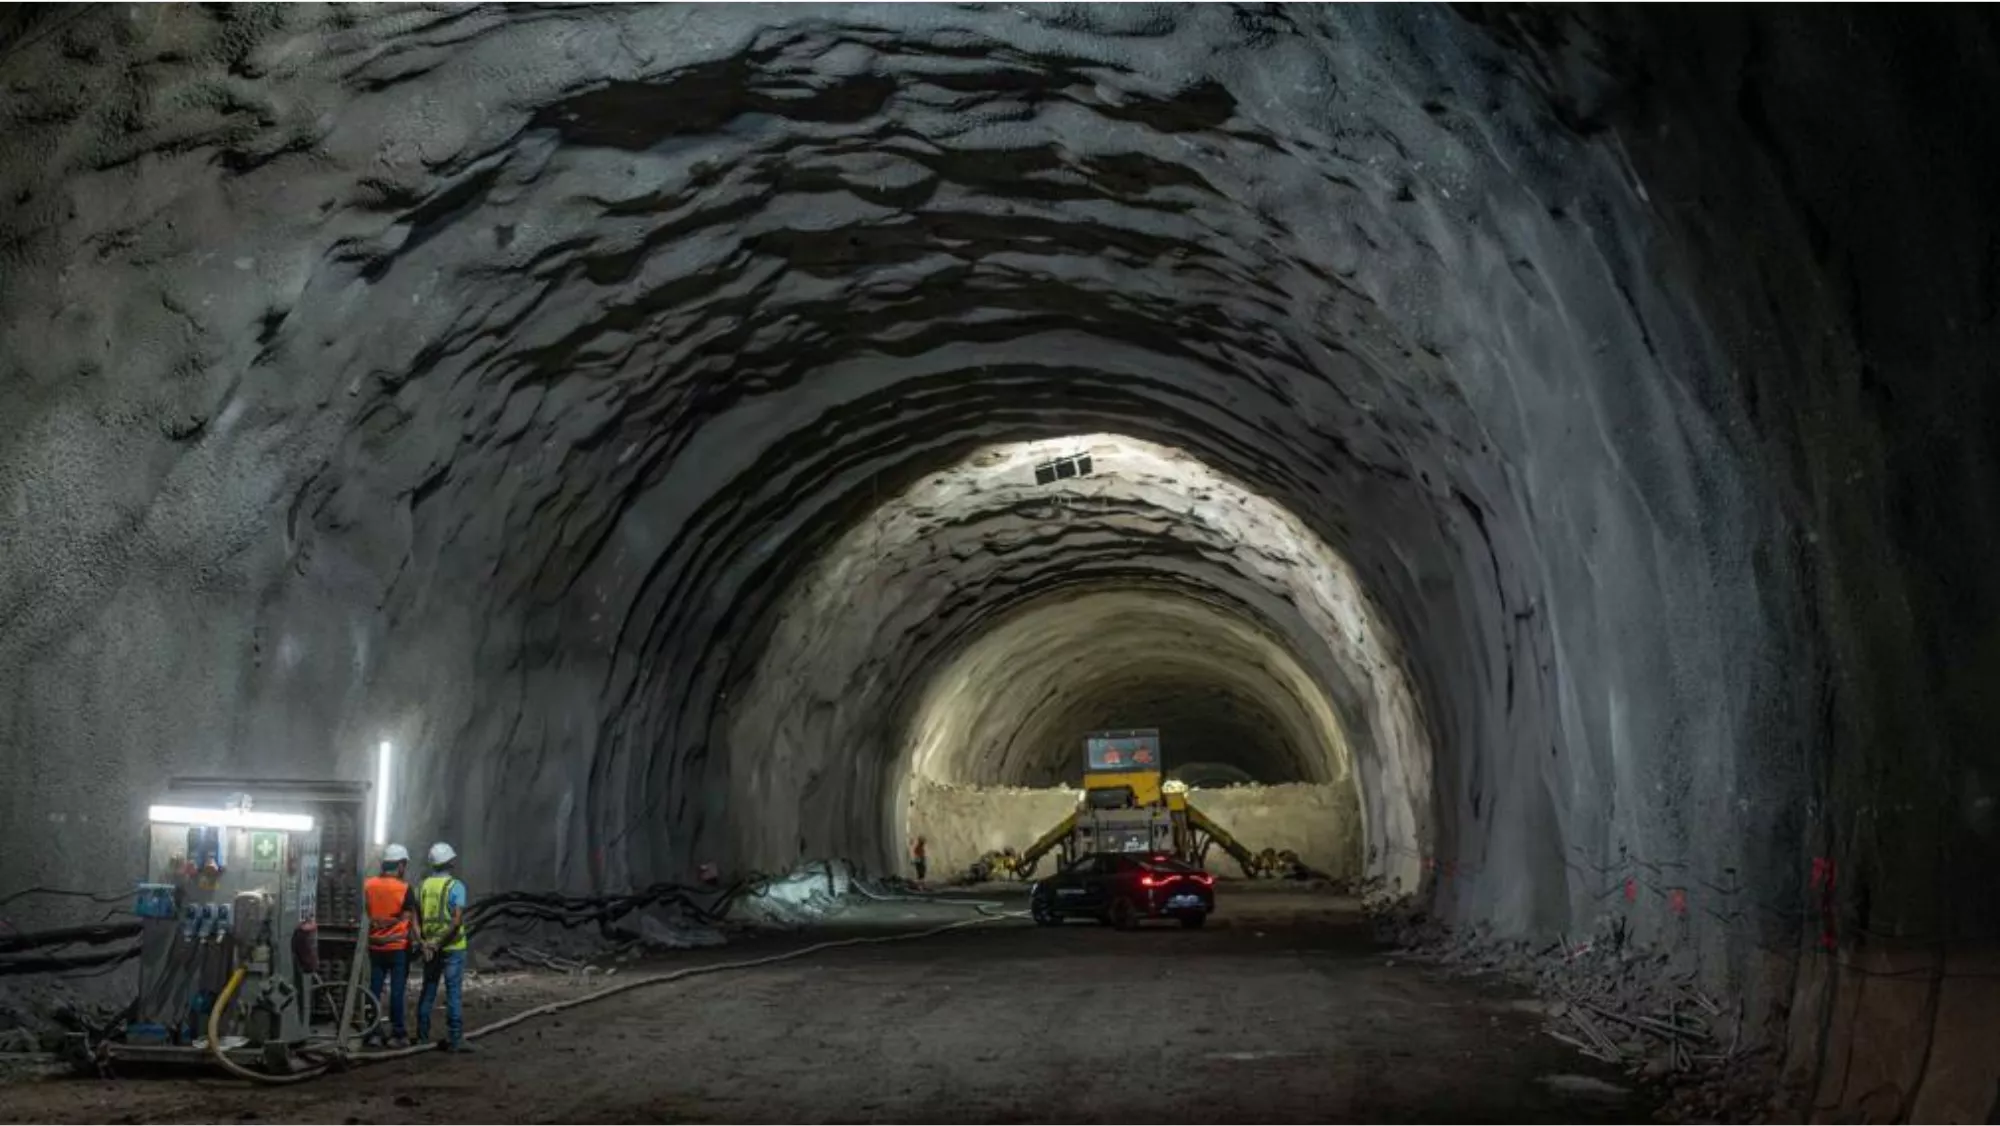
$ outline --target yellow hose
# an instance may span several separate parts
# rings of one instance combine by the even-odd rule
[[[207,1024],[207,1036],[209,1052],[217,1064],[230,1073],[239,1077],[266,1084],[285,1084],[303,1082],[316,1078],[328,1071],[330,1065],[323,1064],[308,1070],[280,1076],[263,1073],[246,1068],[229,1059],[221,1045],[220,1026],[222,1013],[233,999],[247,973],[247,968],[239,966],[234,971],[213,1005]]]

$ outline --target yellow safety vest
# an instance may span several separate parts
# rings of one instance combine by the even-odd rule
[[[421,934],[426,943],[438,943],[451,929],[451,915],[447,905],[449,889],[457,880],[449,875],[427,877],[420,887]],[[440,947],[445,951],[457,951],[467,949],[469,926],[462,928],[450,944]]]

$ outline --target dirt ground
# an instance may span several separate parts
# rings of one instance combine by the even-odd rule
[[[1648,1117],[1644,1097],[1542,1034],[1534,1002],[1501,987],[1451,978],[1378,947],[1349,901],[1273,888],[1223,888],[1209,929],[1154,925],[1129,934],[1082,922],[1047,931],[1009,919],[919,940],[835,950],[784,963],[653,986],[487,1036],[474,1056],[423,1055],[291,1087],[255,1087],[213,1078],[53,1079],[0,1086],[0,1118],[17,1122],[690,1122],[1633,1121]],[[890,933],[966,916],[963,906],[873,903],[820,932],[672,956],[619,971],[631,975],[779,951],[826,937]],[[557,974],[486,975],[468,994],[468,1025],[603,985]]]

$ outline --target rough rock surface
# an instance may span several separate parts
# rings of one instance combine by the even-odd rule
[[[134,822],[159,777],[178,770],[362,775],[376,739],[408,746],[398,823],[463,842],[489,886],[577,886],[820,852],[895,854],[893,801],[875,821],[797,819],[798,841],[767,838],[732,783],[773,751],[730,736],[790,593],[871,507],[990,443],[1111,431],[1179,448],[1286,509],[1351,563],[1397,646],[1431,747],[1416,858],[1443,913],[1516,933],[1562,927],[1620,901],[1638,936],[1683,947],[1712,983],[1774,1001],[1797,981],[1794,1054],[1821,1104],[1949,1111],[1990,1098],[1993,1063],[1965,1055],[1982,1005],[1963,940],[2000,934],[2000,901],[1962,894],[1989,881],[2000,827],[1996,469],[2000,162],[2000,35],[1981,11],[1564,12],[1503,8],[367,7],[23,8],[0,18],[0,533],[0,885],[116,886],[134,869]],[[904,743],[893,732],[788,751],[802,802],[864,800]],[[970,621],[1060,585],[1050,568],[995,565],[953,595],[929,627],[970,644]],[[862,663],[898,686],[924,680],[944,653],[891,636]],[[1219,589],[1225,566],[1190,559],[1185,588]],[[939,532],[942,549],[972,551],[979,527]]]
[[[925,839],[929,880],[946,882],[967,872],[974,863],[989,852],[1008,848],[1023,849],[1076,808],[1079,792],[1066,787],[982,787],[950,785],[920,777],[910,783],[907,824],[912,838],[920,836]],[[1036,876],[1052,871],[1052,857],[1037,864]]]
[[[1192,789],[1191,802],[1251,850],[1271,849],[1295,853],[1309,869],[1346,887],[1363,877],[1363,837],[1352,788],[1343,785],[1294,783]],[[1208,866],[1227,877],[1238,874],[1235,864],[1212,851]]]

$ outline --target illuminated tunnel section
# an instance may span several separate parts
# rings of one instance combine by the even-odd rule
[[[1169,763],[1208,762],[1229,767],[1259,783],[1322,781],[1347,774],[1348,750],[1323,694],[1296,661],[1239,619],[1200,602],[1168,595],[1120,590],[1048,599],[986,634],[944,673],[920,719],[913,768],[930,777],[979,785],[1080,785],[1083,769],[1081,733],[1098,729],[1157,727],[1167,734]]]
[[[1259,782],[1338,785],[1357,844],[1364,819],[1355,787],[1368,796],[1375,871],[1416,885],[1432,752],[1394,641],[1348,564],[1290,513],[1187,453],[1128,436],[1100,433],[986,446],[880,503],[825,552],[816,570],[788,595],[749,692],[737,698],[731,746],[767,748],[736,786],[734,802],[761,812],[740,847],[779,857],[793,840],[835,839],[868,848],[884,816],[901,826],[915,780],[961,787],[1044,787],[1080,781],[1084,733],[1114,726],[1159,727],[1168,764],[1212,762]],[[989,839],[1023,848],[1042,830],[1029,819]],[[856,756],[861,768],[829,778],[816,764]]]
[[[648,7],[22,6],[0,15],[0,421],[0,887],[123,885],[136,857],[26,846],[51,824],[130,825],[168,774],[367,776],[379,741],[399,747],[391,814],[413,839],[449,837],[484,887],[601,889],[828,855],[894,867],[905,784],[1059,779],[1058,728],[1206,692],[1177,721],[1234,746],[1217,771],[1353,779],[1364,867],[1419,888],[1436,918],[1542,942],[1610,917],[1746,1003],[1753,1037],[1784,1046],[1816,1106],[1882,1101],[1906,1117],[1976,1119],[1991,1107],[1978,969],[2000,921],[1986,886],[2000,842],[1992,559],[2000,555],[1997,170],[2000,38],[1992,16],[1958,8],[1850,20],[1808,11],[1395,6]],[[1033,467],[1076,451],[1027,452],[1016,499],[951,491],[978,458],[1100,434],[1200,466],[1267,505],[1253,529],[1176,482],[1096,496],[1105,468],[1037,483]],[[1064,615],[1183,645],[1167,680],[1143,678]],[[1051,669],[999,667],[1041,648]]]

